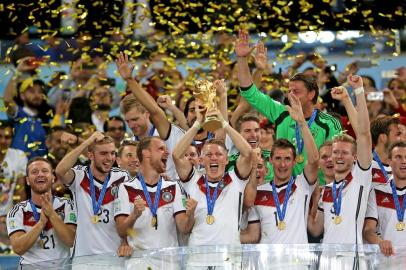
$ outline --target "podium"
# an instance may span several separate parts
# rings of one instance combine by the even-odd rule
[[[263,270],[272,269],[305,269],[330,270],[352,269],[356,270],[367,269],[382,269],[387,270],[406,269],[406,246],[395,246],[396,255],[389,257],[382,256],[377,245],[334,245],[312,244],[290,245],[266,245],[258,244],[256,245],[222,246],[209,246],[187,247],[169,248],[139,251],[135,251],[130,258],[121,258],[114,254],[106,254],[78,257],[56,261],[47,261],[39,264],[26,266],[22,269],[84,269],[101,270],[130,269],[150,270],[161,269],[198,270],[202,269],[209,270],[223,270],[246,269]]]

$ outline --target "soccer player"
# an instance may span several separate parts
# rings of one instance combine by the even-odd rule
[[[21,256],[20,265],[39,263],[43,261],[63,259],[69,257],[69,248],[72,247],[75,239],[76,225],[76,211],[74,203],[70,200],[60,197],[52,196],[51,191],[52,184],[55,179],[51,163],[47,159],[40,157],[35,157],[29,161],[26,168],[27,172],[27,183],[30,187],[31,191],[31,198],[15,205],[9,212],[7,218],[7,228],[11,243],[14,252]]]
[[[361,76],[350,76],[346,79],[356,95],[357,111],[356,125],[353,125],[356,135],[356,141],[348,135],[341,135],[334,138],[332,148],[332,157],[334,168],[334,181],[324,187],[316,217],[316,224],[314,224],[318,232],[323,230],[319,228],[324,228],[324,236],[323,243],[346,244],[358,244],[362,243],[362,230],[372,178],[371,171],[372,154],[371,151],[372,146],[368,113]],[[332,90],[333,94],[338,95],[345,92],[339,87]]]
[[[254,208],[249,209],[248,226],[246,230],[242,235],[243,242],[252,243],[258,242],[267,244],[308,243],[307,234],[306,232],[310,198],[313,191],[317,178],[319,154],[312,135],[304,117],[299,98],[292,94],[287,95],[292,106],[287,108],[291,117],[300,127],[300,131],[303,138],[305,150],[308,157],[303,173],[297,176],[293,176],[293,168],[295,165],[296,151],[294,145],[285,139],[277,139],[272,146],[270,161],[274,169],[274,180],[259,186],[258,185]]]
[[[364,226],[363,235],[365,240],[371,244],[378,244],[382,253],[387,256],[395,254],[394,245],[404,245],[406,242],[406,232],[404,216],[406,205],[406,141],[399,141],[391,145],[388,150],[388,162],[392,170],[392,175],[388,182],[384,185],[379,185],[373,188],[369,196],[368,206]],[[377,235],[377,230],[381,234]]]
[[[371,130],[372,142],[375,147],[373,151],[372,172],[372,180],[374,185],[381,184],[386,184],[389,180],[392,174],[392,170],[388,163],[388,152],[389,146],[396,142],[401,140],[401,131],[399,128],[400,123],[399,119],[392,116],[385,116],[374,119],[371,123]]]
[[[300,128],[291,117],[284,106],[267,95],[259,91],[253,82],[248,63],[248,57],[253,49],[249,47],[249,34],[245,31],[240,29],[238,39],[236,40],[235,49],[237,57],[238,71],[238,76],[241,92],[241,96],[248,101],[252,107],[269,119],[270,122],[275,123],[276,139],[280,138],[284,138],[295,144],[297,151],[297,159],[293,174],[298,175],[303,172],[307,157],[303,150],[303,142],[300,138],[299,133]],[[315,79],[311,78],[299,73],[292,77],[289,82],[289,93],[294,93],[300,100],[304,115],[318,148],[325,140],[331,140],[337,134],[341,133],[341,125],[339,121],[332,116],[316,109],[316,105],[318,96],[318,87]],[[262,53],[267,53],[264,49]]]
[[[156,248],[173,247],[178,246],[177,229],[184,234],[190,233],[194,223],[194,213],[197,203],[194,199],[183,197],[178,181],[167,181],[160,175],[166,171],[166,164],[169,153],[165,143],[158,137],[145,137],[139,143],[137,149],[137,156],[141,162],[139,171],[136,178],[129,182],[122,184],[119,188],[118,197],[115,202],[114,213],[117,226],[117,230],[120,236],[127,239],[129,244],[136,250],[143,250]],[[152,261],[150,267],[155,268]]]
[[[137,176],[136,175],[139,170],[140,164],[140,163],[136,153],[137,151],[137,147],[138,143],[137,141],[127,140],[122,140],[121,145],[118,149],[116,161],[118,166],[123,170],[127,170],[132,178]]]
[[[252,167],[251,160],[251,147],[246,140],[224,120],[222,116],[218,110],[210,111],[206,112],[207,115],[214,115],[223,122],[223,127],[226,133],[230,137],[240,153],[234,170],[226,172],[224,167],[228,164],[227,151],[223,141],[214,139],[206,141],[202,149],[200,158],[205,169],[205,174],[200,173],[195,171],[192,164],[183,158],[185,153],[193,138],[200,129],[200,125],[203,119],[202,110],[199,106],[199,102],[196,102],[196,110],[197,118],[193,125],[185,134],[176,146],[172,153],[178,174],[188,195],[198,202],[195,214],[195,222],[189,240],[189,246],[204,245],[235,244],[240,244],[239,229],[239,225],[243,200],[244,189],[248,181],[243,181],[248,178]],[[254,185],[253,189],[256,190]]]
[[[170,152],[172,152],[175,145],[184,133],[184,131],[175,125],[169,122],[164,111],[160,108],[156,102],[139,84],[132,76],[133,66],[129,65],[128,56],[122,53],[120,53],[116,62],[117,69],[122,77],[126,81],[128,88],[132,90],[132,95],[125,97],[120,104],[121,110],[129,127],[133,131],[135,141],[147,136],[158,136],[164,140]],[[177,178],[176,172],[171,155],[168,161],[167,173],[170,178],[173,179]]]
[[[129,177],[127,171],[112,167],[115,161],[116,155],[114,140],[100,132],[94,132],[91,136],[66,155],[58,165],[56,169],[56,174],[63,183],[68,186],[75,195],[76,203],[78,211],[78,227],[75,248],[75,256],[81,256],[105,253],[114,253],[118,250],[120,243],[120,238],[116,231],[115,226],[113,207],[114,200],[117,194],[119,184],[128,181]],[[90,165],[73,167],[81,153],[87,149],[88,157],[90,161]]]

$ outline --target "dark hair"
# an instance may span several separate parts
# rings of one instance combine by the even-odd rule
[[[400,122],[399,118],[394,117],[390,116],[383,116],[381,117],[375,118],[371,123],[370,125],[372,141],[375,146],[378,142],[379,136],[382,134],[389,135],[391,125],[396,125],[400,123]]]
[[[238,118],[235,129],[239,132],[240,132],[241,127],[242,123],[246,122],[251,121],[258,123],[259,126],[260,124],[260,120],[258,116],[256,114],[252,113],[247,113],[242,115]]]
[[[184,109],[184,113],[185,117],[187,117],[189,112],[189,107],[192,102],[196,100],[195,99],[193,96],[189,98],[186,103]]]
[[[138,143],[137,150],[137,156],[140,162],[144,161],[143,160],[142,151],[149,148],[153,139],[157,139],[161,140],[160,137],[156,136],[153,136],[149,137],[145,137],[141,139]]]
[[[139,142],[135,141],[132,140],[126,139],[122,141],[117,153],[117,156],[120,157],[121,157],[123,151],[125,147],[130,146],[138,147],[138,143]]]
[[[103,131],[106,132],[108,131],[110,121],[116,120],[122,122],[123,126],[123,129],[125,132],[126,126],[125,122],[122,117],[118,116],[112,116],[110,117],[109,117],[108,121],[105,121],[103,125]]]
[[[45,162],[49,164],[51,168],[51,170],[53,170],[53,166],[51,162],[51,161],[46,158],[38,156],[33,158],[32,158],[27,162],[26,169],[26,176],[28,176],[29,171],[28,169],[31,164],[37,161],[41,161]]]
[[[0,120],[0,129],[10,128],[13,129],[13,125],[11,121],[5,120]]]
[[[314,77],[310,76],[306,76],[305,74],[301,73],[296,73],[292,78],[291,76],[290,81],[300,81],[304,83],[305,87],[308,91],[315,91],[315,94],[312,100],[313,103],[316,104],[318,99],[319,94],[319,90],[316,79]]]
[[[373,88],[376,88],[376,82],[375,81],[371,76],[367,75],[361,75],[361,77],[366,78],[370,80]]]
[[[272,146],[270,156],[272,158],[277,148],[278,149],[291,149],[293,154],[293,157],[295,160],[296,156],[296,149],[294,145],[289,141],[286,139],[280,138],[282,139],[277,139]]]
[[[398,141],[393,143],[389,146],[388,153],[388,158],[391,159],[392,157],[392,153],[393,149],[397,147],[402,148],[406,148],[406,142],[404,141]]]

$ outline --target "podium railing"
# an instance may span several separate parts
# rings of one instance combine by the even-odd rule
[[[395,246],[395,255],[388,257],[382,256],[377,245],[325,245],[319,244],[285,245],[266,245],[210,246],[168,248],[140,251],[135,251],[130,258],[121,258],[114,254],[102,254],[55,261],[46,261],[33,265],[27,265],[22,269],[90,269],[94,270],[105,269],[143,269],[148,270],[163,269],[167,270],[174,269],[186,270],[203,269],[217,270],[222,269],[232,270],[237,269],[320,269],[324,270],[347,269],[382,269],[386,270],[399,269],[406,269],[406,242],[404,246]]]

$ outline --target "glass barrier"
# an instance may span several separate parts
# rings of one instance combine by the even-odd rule
[[[161,269],[170,270],[174,269],[197,270],[203,269],[208,270],[261,269],[315,269],[319,270],[364,269],[382,269],[386,270],[399,269],[406,269],[406,246],[395,246],[396,255],[387,258],[381,254],[378,247],[374,245],[329,245],[309,244],[307,245],[252,245],[230,246],[208,246],[169,248],[134,252],[131,258],[121,258],[114,254],[104,254],[80,257],[55,261],[48,261],[33,265],[26,265],[21,269],[89,269],[94,270],[137,269],[150,270]]]

